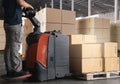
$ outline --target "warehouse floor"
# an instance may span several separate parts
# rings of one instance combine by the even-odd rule
[[[27,80],[18,80],[14,81],[16,80],[12,81],[7,81],[0,78],[0,84],[120,84],[120,78],[113,79],[101,80],[89,81],[85,81],[71,78],[67,78],[61,79],[53,80],[42,82],[38,82],[34,83],[36,82],[31,82]],[[3,54],[0,53],[0,75],[3,75],[5,72],[4,62],[3,58]]]

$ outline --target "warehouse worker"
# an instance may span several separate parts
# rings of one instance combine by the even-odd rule
[[[25,8],[29,8],[33,9],[33,7],[25,1],[23,0],[3,0],[3,3],[4,13],[5,11],[4,16],[4,28],[6,36],[6,42],[4,54],[5,64],[6,65],[7,77],[17,77],[24,76],[28,74],[28,72],[22,70],[22,60],[20,59],[18,51],[19,51],[21,42],[22,40],[23,33],[23,29],[21,25],[22,21],[22,11],[21,7],[27,9]]]

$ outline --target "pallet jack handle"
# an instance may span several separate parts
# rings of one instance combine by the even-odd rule
[[[28,8],[30,9],[23,9],[23,11],[25,15],[22,16],[25,17],[29,19],[34,26],[34,32],[36,33],[40,33],[40,23],[37,19],[36,17],[35,19],[36,11],[35,10]]]

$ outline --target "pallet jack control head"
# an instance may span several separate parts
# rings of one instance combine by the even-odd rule
[[[34,27],[34,33],[40,33],[40,24],[39,19],[38,21],[36,17],[35,19],[36,12],[38,12],[33,9],[27,8],[28,9],[23,9],[23,13],[24,13],[23,17],[25,17],[29,19],[33,25]]]
[[[24,16],[23,14],[23,16],[28,18],[32,18],[36,15],[36,11],[34,9],[28,8],[27,9],[23,9]]]

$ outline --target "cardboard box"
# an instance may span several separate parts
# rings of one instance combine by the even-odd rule
[[[93,27],[94,29],[97,28],[103,28],[104,24],[103,26],[103,19],[101,18],[89,18],[90,20],[90,26],[91,30]]]
[[[76,26],[78,29],[83,28],[88,28],[92,29],[95,28],[93,29],[100,28],[110,28],[110,20],[109,19],[101,18],[91,17],[93,18],[89,18],[81,19],[76,21]]]
[[[28,19],[24,19],[24,17],[22,21],[23,21],[24,34],[24,35],[28,35],[29,33],[33,32],[33,26],[30,20]]]
[[[104,68],[103,68],[105,72],[112,71],[119,71],[120,70],[119,67],[120,67],[119,64],[120,66],[119,62],[120,64],[119,60],[120,62],[119,57],[115,57],[113,58],[103,58],[103,62]]]
[[[22,54],[25,56],[26,55],[27,45],[28,44],[24,43],[22,45]]]
[[[55,23],[61,23],[61,17],[62,19],[61,14],[61,10],[57,9],[49,8],[45,8],[41,10],[36,14],[36,18],[40,21],[40,23],[46,22]]]
[[[61,31],[62,27],[61,28],[61,24],[57,23],[41,23],[41,32],[52,31],[54,30]]]
[[[97,41],[97,39],[95,35],[84,35],[85,44],[86,43],[96,43]]]
[[[0,42],[0,50],[4,50],[5,46],[5,42]]]
[[[79,30],[79,34],[86,34],[91,35],[92,33],[91,29],[89,28],[80,28]]]
[[[0,28],[0,35],[5,35],[5,31],[4,28]]]
[[[2,35],[1,33],[0,36],[1,40],[0,38],[0,43],[5,43],[6,42],[6,38],[4,34]]]
[[[77,44],[75,45],[70,45],[70,57],[73,58],[94,58],[99,57],[97,58],[102,57],[102,45],[100,44]]]
[[[120,50],[120,21],[116,21],[118,22],[112,22],[111,25],[111,41],[113,42],[117,42],[118,44],[118,50]]]
[[[101,43],[110,42],[110,38],[97,38],[97,43]]]
[[[62,10],[61,9],[62,15],[62,23],[73,24],[75,24],[75,19],[76,15],[75,11]]]
[[[62,34],[66,35],[77,34],[77,29],[75,29],[75,25],[73,24],[62,24]]]
[[[102,72],[103,68],[103,63],[102,58],[91,58],[87,59],[70,59],[70,71],[73,73],[84,73],[97,72]]]
[[[0,28],[3,28],[4,21],[2,20],[0,20]]]
[[[81,20],[76,20],[75,23],[77,29],[84,28],[90,28],[90,19],[79,19]]]
[[[78,35],[69,35],[69,41],[70,45],[77,44],[81,44],[85,43],[84,39],[84,35],[80,34]]]
[[[103,28],[92,29],[88,28],[81,28],[80,30],[79,28],[79,33],[82,34],[96,35],[98,38],[110,38],[110,29],[106,28],[107,29]]]
[[[75,25],[73,24],[62,24],[62,30],[75,30]]]
[[[103,44],[103,51],[104,55],[102,56],[107,57],[117,57],[117,43],[113,42],[107,42]]]
[[[109,30],[110,26],[110,19],[104,18],[102,18],[103,29],[104,27],[105,29],[108,28]]]
[[[75,44],[79,44],[90,43],[96,43],[96,36],[94,35],[86,35],[78,34],[76,35],[70,35],[69,38],[70,41],[69,41],[71,45]]]
[[[71,30],[62,30],[62,34],[65,35],[78,34],[77,32],[78,31],[73,29]]]

